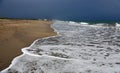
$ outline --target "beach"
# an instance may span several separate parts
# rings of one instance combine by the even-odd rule
[[[0,19],[0,70],[2,70],[6,68],[10,65],[12,60],[17,56],[22,54],[21,49],[25,47],[28,47],[34,40],[45,37],[56,35],[56,33],[52,30],[54,29],[50,28],[50,24],[52,24],[52,21],[44,20],[27,20],[11,19]]]
[[[28,47],[26,47],[22,48],[22,54],[14,58],[11,62],[10,66],[5,69],[0,72],[2,73],[120,73],[120,61],[119,63],[120,57],[120,27],[118,26],[119,24],[113,26],[104,24],[95,24],[91,25],[88,23],[78,22],[68,21],[64,21],[54,20],[51,26],[51,28],[58,34],[55,36],[50,36],[46,38],[41,38],[36,40]]]

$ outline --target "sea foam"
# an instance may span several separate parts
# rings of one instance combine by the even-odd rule
[[[24,48],[22,49],[23,55],[21,55],[17,57],[13,60],[11,65],[7,68],[4,70],[0,72],[3,73],[120,73],[120,30],[118,24],[114,25],[100,24],[89,25],[89,23],[81,22],[79,23],[71,21],[70,22],[66,21],[53,21],[53,22],[52,26],[51,26],[58,35],[40,39],[38,39],[29,47]]]

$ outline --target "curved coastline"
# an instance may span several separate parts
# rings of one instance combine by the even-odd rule
[[[13,60],[9,66],[10,67],[8,67],[5,69],[1,71],[0,72],[3,73],[13,66],[17,60],[19,58],[27,54],[31,56],[38,57],[42,57],[38,55],[34,55],[27,52],[26,49],[27,49],[34,45],[36,41],[37,43],[37,41],[41,39],[38,39],[36,40],[28,47],[22,48],[21,50],[23,54],[21,54],[21,55],[14,58],[13,59]],[[43,38],[46,39],[52,37],[60,36],[59,32],[57,32],[54,28],[54,32],[58,34],[55,36],[51,36]],[[51,28],[53,28],[52,25]],[[53,22],[54,22],[54,21],[53,20]],[[54,58],[54,57],[53,56],[53,58]]]
[[[56,35],[56,34],[53,29],[52,29],[50,24],[52,24],[52,21],[50,20],[31,20],[33,19],[29,20],[15,19],[0,19],[0,26],[1,24],[0,29],[0,71],[1,71],[6,68],[11,64],[11,62],[13,59],[14,58],[22,54],[21,49],[21,48],[30,46],[32,42],[39,38],[42,38],[54,35]]]
[[[72,63],[73,61],[77,61],[77,63],[80,63],[81,62],[81,64],[80,65],[82,64],[84,65],[83,63],[86,63],[88,64],[93,61],[92,59],[89,60],[83,60],[78,58],[65,58],[63,57],[62,59],[61,57],[57,57],[57,56],[46,55],[46,54],[38,55],[38,54],[34,54],[34,53],[28,52],[28,49],[29,49],[34,46],[37,41],[39,41],[40,39],[35,40],[30,46],[22,49],[23,54],[15,58],[14,58],[14,60],[12,61],[12,64],[7,68],[5,70],[1,71],[1,73],[6,73],[7,70],[13,66],[19,58],[24,57],[25,55],[33,56],[33,57],[40,57],[41,59],[43,57],[55,58],[55,59],[66,60],[68,61],[72,60]],[[55,33],[56,32],[57,34],[56,36],[50,36],[50,37],[42,38],[42,39],[49,39],[50,38],[58,37],[63,35],[60,34],[60,32],[59,32],[52,25],[51,28],[53,28]],[[115,66],[116,68],[114,69],[114,68],[110,68],[108,67],[109,69],[107,71],[103,71],[104,72],[110,73],[108,72],[109,71],[109,69],[111,69],[111,72],[114,72],[115,71],[119,72],[119,70],[117,66]],[[99,70],[103,70],[104,67],[102,68],[101,66],[100,69],[99,69],[99,67],[98,68],[96,68],[98,70],[98,73],[102,71],[99,71]],[[88,25],[85,24],[85,25],[82,26],[87,27]],[[92,26],[92,28],[90,28],[91,29],[94,28],[94,25],[91,25]],[[119,29],[119,27],[116,26],[116,27],[113,27],[113,28],[116,28],[117,27]],[[91,47],[91,44],[87,46]],[[73,65],[76,65],[76,63],[73,63]],[[89,66],[88,68],[92,67],[92,66]],[[100,48],[98,48],[98,51],[99,49],[101,50]],[[83,68],[83,70],[87,68]],[[100,25],[101,27],[104,27]],[[113,56],[116,56],[116,55],[113,55]],[[113,62],[116,62],[116,61],[113,61]],[[91,73],[94,73],[94,72],[91,72]],[[101,60],[99,60],[100,62]],[[117,54],[120,55],[120,54]],[[73,72],[76,73],[76,72]],[[104,46],[106,46],[104,45]],[[73,71],[75,71],[73,70]],[[58,21],[59,22],[59,21]],[[53,24],[54,24],[54,23]],[[72,23],[73,24],[73,23]],[[96,26],[97,27],[97,26]],[[98,27],[99,28],[99,27]],[[102,48],[103,49],[103,48]],[[98,56],[99,57],[99,56]],[[99,58],[98,58],[99,59]],[[94,66],[94,65],[93,65]],[[95,66],[96,67],[96,66]],[[94,68],[94,67],[93,67]],[[106,67],[105,67],[106,68]],[[75,69],[76,70],[76,69]],[[79,71],[79,70],[78,70]],[[82,70],[81,70],[82,71]],[[41,72],[42,73],[42,72]],[[83,73],[84,73],[84,72]]]

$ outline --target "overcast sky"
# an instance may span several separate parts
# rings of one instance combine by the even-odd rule
[[[107,19],[105,20],[114,19],[112,20],[120,19],[120,0],[0,0],[0,17],[13,17],[17,18],[15,17],[22,18],[50,18],[71,19],[69,18],[74,19],[104,19],[102,20]]]

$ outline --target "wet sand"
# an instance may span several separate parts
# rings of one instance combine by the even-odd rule
[[[39,38],[47,37],[49,36],[56,35],[56,33],[52,31],[54,30],[50,28],[50,24],[52,24],[52,22],[51,21],[35,20],[23,20],[7,19],[0,19],[0,71],[4,69],[9,66],[14,57],[18,56],[18,55],[22,54],[21,49],[30,45],[31,45],[31,43],[35,40]]]

